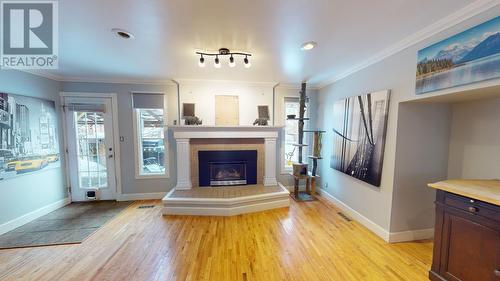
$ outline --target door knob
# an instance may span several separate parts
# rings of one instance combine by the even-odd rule
[[[500,269],[496,269],[494,272],[495,276],[500,277]]]

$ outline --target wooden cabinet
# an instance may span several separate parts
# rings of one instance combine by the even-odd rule
[[[443,191],[437,189],[436,208],[436,218],[434,246],[432,267],[428,277],[432,280],[493,281],[500,281],[500,207],[495,205]]]

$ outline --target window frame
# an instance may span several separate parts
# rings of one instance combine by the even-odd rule
[[[283,124],[282,138],[281,142],[280,163],[281,174],[284,175],[291,173],[293,171],[293,167],[287,167],[286,164],[285,148],[286,144],[286,123],[287,119],[286,115],[286,103],[292,100],[296,101],[298,104],[300,97],[298,96],[284,96],[282,100],[282,108],[281,112],[282,116],[281,117],[284,123]],[[309,163],[307,156],[310,150],[309,146],[303,148],[303,156],[304,162]],[[306,111],[305,118],[309,117],[309,110],[310,102],[308,99],[306,102]],[[304,142],[309,145],[310,134],[304,132]],[[309,121],[305,121],[304,130],[307,130],[309,127]]]
[[[166,98],[165,96],[163,109],[164,131],[164,138],[163,142],[164,146],[164,160],[165,172],[162,174],[142,174],[141,172],[142,166],[141,162],[143,162],[142,155],[140,140],[141,134],[139,133],[139,129],[140,123],[138,111],[143,110],[148,110],[148,108],[132,108],[133,122],[134,153],[135,179],[165,179],[170,178],[169,153],[168,130],[167,125],[168,123],[166,107],[167,109]],[[153,93],[147,92],[147,94],[159,94],[164,95],[164,93]],[[133,94],[138,94],[138,92],[134,92]]]

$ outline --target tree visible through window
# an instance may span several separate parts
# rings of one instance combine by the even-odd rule
[[[165,154],[164,131],[164,113],[162,109],[136,109],[138,129],[138,140],[140,163],[139,171],[140,175],[165,175]]]

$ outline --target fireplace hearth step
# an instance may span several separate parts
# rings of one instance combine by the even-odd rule
[[[211,187],[197,187],[190,190],[172,190],[162,200],[164,206],[163,211],[163,215],[192,215],[215,216],[230,216],[261,211],[278,208],[288,207],[290,204],[290,192],[279,182],[277,186],[249,185],[241,187],[237,186]]]

